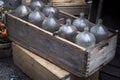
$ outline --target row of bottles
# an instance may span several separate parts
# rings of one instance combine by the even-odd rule
[[[86,18],[85,20],[84,13],[80,13],[80,17],[74,20],[72,24],[70,19],[68,19],[66,20],[66,24],[60,27],[58,31],[54,32],[54,35],[58,34],[59,36],[68,40],[73,41],[75,40],[75,43],[85,48],[90,48],[92,47],[97,43],[107,38],[109,34],[108,30],[106,28],[102,23],[102,21],[100,18],[97,23],[97,24],[91,27],[90,27],[89,23],[90,23]],[[76,32],[80,31],[79,32],[79,33]]]
[[[80,13],[80,17],[74,20],[73,21],[73,22],[69,19],[66,20],[66,24],[62,25],[61,26],[57,20],[57,18],[59,14],[59,10],[55,7],[54,8],[51,1],[46,7],[42,1],[35,1],[30,4],[30,7],[27,7],[24,1],[26,0],[22,0],[22,5],[19,6],[15,11],[15,15],[23,19],[27,17],[29,22],[30,22],[38,26],[40,26],[44,29],[53,33],[53,35],[58,35],[63,38],[68,39],[66,40],[72,41],[81,46],[85,48],[90,48],[92,47],[97,43],[103,40],[108,37],[108,31],[104,26],[101,19],[98,20],[97,24],[91,27],[90,26],[90,22],[84,17],[84,13]],[[33,10],[35,11],[32,11]]]
[[[51,1],[47,4],[49,5],[45,5],[43,2],[39,0],[40,1],[36,0],[32,2],[31,3],[30,5],[26,5],[26,4],[25,0],[22,0],[21,4],[15,11],[15,16],[16,16],[20,18],[25,19],[30,13],[34,12],[39,11],[40,15],[41,13],[42,15],[42,17],[44,13],[44,16],[48,17],[51,12],[52,12],[55,17],[58,17],[59,11],[57,8],[53,6],[52,1],[53,0],[49,0]],[[38,8],[40,9],[36,9],[36,7]],[[34,16],[35,16],[35,15],[34,14]],[[43,14],[42,14],[42,13],[43,13]]]
[[[31,2],[31,5],[30,3],[29,7],[25,4],[25,0],[22,0],[22,4],[15,10],[15,16],[16,16],[25,20],[27,20],[32,23],[40,27],[43,26],[41,27],[51,32],[53,32],[57,30],[58,30],[59,26],[60,26],[57,21],[58,20],[56,20],[59,14],[59,10],[55,7],[54,8],[51,0],[48,4],[49,5],[44,6],[46,5],[41,1],[36,1],[38,0]]]

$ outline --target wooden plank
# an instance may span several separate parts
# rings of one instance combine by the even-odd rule
[[[63,7],[59,6],[58,5],[59,10],[66,12],[73,15],[79,16],[80,12],[84,12],[86,16],[88,13],[88,8],[86,7],[77,7],[79,6],[75,7],[73,7],[69,6],[71,7],[67,7],[61,6]]]
[[[73,2],[75,3],[54,3],[53,2],[54,6],[61,7],[82,7],[85,8],[82,6],[86,6],[86,4],[84,3],[77,3]]]
[[[73,0],[53,0],[53,2],[61,3],[65,3],[68,2],[69,3]]]
[[[10,31],[8,31],[9,38],[16,43],[24,47],[41,56],[53,62],[57,65],[58,65],[63,68],[79,76],[84,76],[85,63],[86,63],[85,51],[84,51],[85,49],[71,42],[57,36],[55,37],[53,37],[51,33],[40,28],[34,25],[20,19],[13,16],[9,14],[8,15],[10,16],[7,16],[7,27],[8,25],[10,26],[6,28]],[[43,53],[40,53],[41,52]],[[65,55],[67,56],[64,56]]]
[[[13,49],[13,59],[15,64],[25,73],[34,80],[63,80],[67,79],[70,74],[70,73],[66,71],[51,63],[41,57],[40,57],[25,49],[13,43],[12,47]]]

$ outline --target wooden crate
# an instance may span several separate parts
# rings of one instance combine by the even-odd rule
[[[66,3],[73,1],[71,0],[53,0],[54,3],[65,3],[68,2]]]
[[[60,68],[46,60],[41,57],[38,56],[22,47],[14,43],[12,44],[13,54],[13,60],[16,65],[25,73],[32,79],[35,80],[64,80],[68,78],[69,78],[70,74],[70,73]]]
[[[99,75],[99,71],[98,71],[89,77],[87,78],[78,77],[74,75],[73,75],[67,71],[62,69],[54,64],[43,58],[38,56],[37,55],[22,47],[14,43],[12,44],[13,54],[13,58],[14,64],[18,66],[22,71],[28,75],[31,79],[36,80],[91,80],[89,79],[94,80],[98,80]]]
[[[76,44],[65,39],[61,38],[58,36],[53,36],[53,34],[52,33],[45,30],[30,23],[14,16],[11,14],[7,14],[6,18],[7,22],[7,27],[9,38],[14,42],[25,48],[50,61],[64,69],[80,77],[87,77],[91,75],[102,67],[110,61],[114,57],[116,49],[117,35],[113,33],[110,34],[108,38],[95,45],[94,47],[90,49],[86,49]],[[73,19],[77,18],[67,13],[61,11],[60,14],[61,17],[59,18],[69,18]],[[63,23],[64,21],[65,20],[61,21]]]
[[[12,56],[12,52],[11,43],[0,43],[0,58],[6,58]]]
[[[77,15],[77,16],[81,13],[79,12],[84,12],[86,16],[87,14],[88,16],[88,8],[87,4],[83,3],[73,2],[69,3],[53,3],[54,5],[55,6],[59,9],[63,11],[73,15]]]

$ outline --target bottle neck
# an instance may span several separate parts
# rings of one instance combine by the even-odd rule
[[[87,25],[84,29],[84,32],[89,32],[89,27]]]
[[[84,19],[84,13],[82,13],[84,12],[80,13],[80,18],[83,19]]]
[[[66,20],[66,25],[71,26],[71,20],[69,19]]]
[[[35,10],[33,11],[40,11],[39,8],[40,7],[35,7]]]
[[[102,25],[102,21],[103,22],[100,18],[97,23],[97,26]]]
[[[26,0],[22,0],[21,3],[21,5],[26,5]]]
[[[48,6],[53,6],[53,0],[49,0]]]

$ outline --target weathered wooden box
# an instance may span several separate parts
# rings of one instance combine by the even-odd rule
[[[61,38],[57,36],[53,36],[53,34],[45,30],[30,23],[14,16],[11,14],[5,14],[8,16],[6,17],[7,23],[7,27],[8,33],[10,40],[11,40],[17,44],[25,48],[50,61],[64,69],[80,77],[87,77],[89,76],[98,70],[103,66],[109,62],[114,57],[116,49],[117,35],[113,33],[110,33],[109,37],[106,39],[97,44],[92,48],[90,49],[86,49],[76,44],[65,39]],[[71,15],[61,11],[60,14],[60,18],[69,18],[74,19],[75,17]],[[64,21],[59,21],[62,23],[65,21],[63,20]]]
[[[90,76],[86,78],[82,77],[78,77],[61,68],[52,63],[45,59],[41,57],[26,49],[18,45],[13,42],[12,45],[12,51],[14,64],[18,67],[33,80],[98,80],[99,75],[99,71],[96,72]]]

